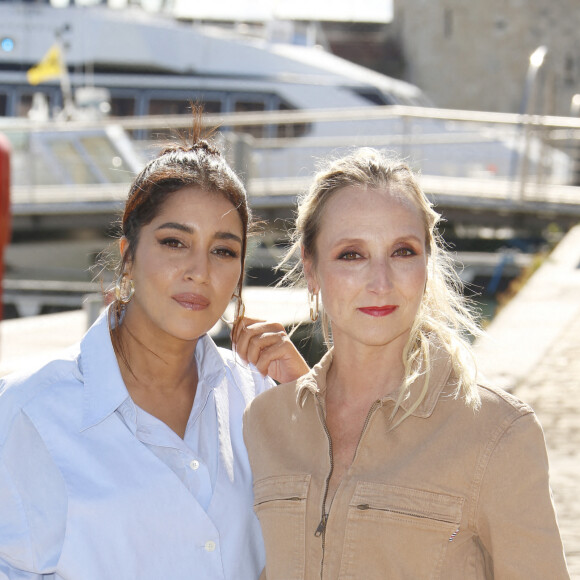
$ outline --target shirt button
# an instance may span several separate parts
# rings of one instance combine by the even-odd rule
[[[192,460],[189,465],[192,470],[196,470],[198,469],[200,465],[199,461],[195,460]]]
[[[204,547],[206,551],[211,552],[215,551],[216,547],[216,543],[213,541],[207,541]]]

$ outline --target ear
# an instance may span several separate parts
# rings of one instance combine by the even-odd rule
[[[316,279],[315,270],[314,259],[306,252],[304,247],[301,245],[301,259],[303,266],[304,275],[306,280],[309,292],[316,293],[319,291],[319,286]]]
[[[130,244],[128,240],[124,235],[119,240],[119,248],[121,259],[121,263],[124,264],[124,271],[128,271],[130,269],[131,263],[128,257],[126,257]]]

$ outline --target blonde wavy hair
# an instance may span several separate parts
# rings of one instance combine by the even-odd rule
[[[471,302],[463,296],[463,284],[453,265],[453,260],[437,230],[440,217],[422,190],[413,172],[404,161],[389,157],[372,148],[361,148],[349,155],[329,162],[316,175],[307,193],[299,200],[295,228],[292,234],[292,245],[278,266],[286,271],[281,284],[296,286],[305,285],[303,265],[299,257],[302,250],[306,256],[316,259],[316,241],[324,208],[333,194],[346,187],[358,187],[370,190],[396,189],[397,194],[405,196],[419,209],[425,229],[426,249],[428,257],[428,272],[425,292],[403,353],[405,377],[392,417],[409,394],[410,385],[424,374],[425,378],[422,392],[411,408],[398,420],[397,425],[418,407],[428,391],[430,379],[430,343],[437,342],[449,353],[456,382],[455,396],[464,398],[467,405],[474,409],[479,408],[480,400],[476,385],[477,370],[469,338],[479,336],[482,332],[476,321],[476,314]],[[330,321],[322,308],[321,322],[327,346],[332,344]]]

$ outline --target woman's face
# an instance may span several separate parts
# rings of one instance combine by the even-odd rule
[[[124,322],[143,330],[151,329],[159,339],[168,336],[187,341],[196,339],[210,330],[223,313],[235,290],[241,275],[241,258],[243,234],[242,221],[234,206],[223,195],[204,191],[196,187],[186,187],[170,195],[155,218],[141,229],[133,261],[127,264],[126,270],[135,283],[135,293],[128,306]],[[121,241],[121,252],[127,249],[126,239]]]
[[[324,208],[315,245],[315,258],[303,260],[310,289],[320,290],[324,308],[331,322],[334,345],[353,348],[358,345],[381,346],[392,344],[403,350],[421,302],[427,278],[427,261],[425,232],[420,213],[410,200],[394,190],[368,190],[349,186],[334,193]]]

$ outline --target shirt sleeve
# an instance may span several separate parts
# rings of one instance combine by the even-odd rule
[[[54,571],[59,559],[66,526],[66,493],[63,479],[48,452],[39,434],[25,415],[21,414],[15,420],[6,440],[1,444],[0,451],[0,551],[0,580],[32,580]]]
[[[569,579],[549,484],[548,458],[542,429],[533,412],[519,417],[504,431],[491,451],[483,477],[476,521],[480,539],[490,558],[495,580],[560,580]]]
[[[0,559],[0,580],[42,580],[43,576],[38,574],[16,569],[8,565]]]

